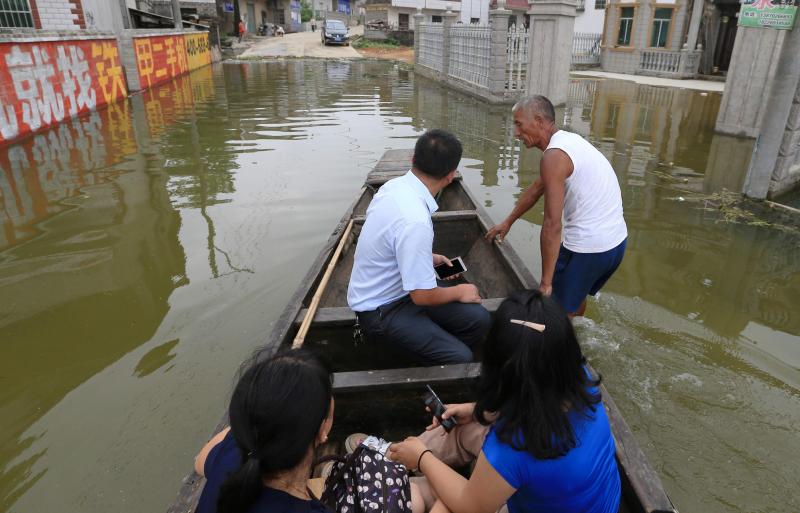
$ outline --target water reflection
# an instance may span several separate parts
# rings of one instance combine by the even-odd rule
[[[420,131],[440,126],[456,132],[464,144],[463,178],[495,220],[503,219],[539,173],[539,151],[519,148],[507,106],[489,106],[446,90],[388,62],[280,61],[235,63],[203,68],[103,110],[0,150],[0,335],[5,356],[0,363],[0,510],[161,510],[171,501],[189,462],[222,411],[236,364],[265,337],[374,162],[387,149],[410,148]],[[716,212],[679,197],[740,187],[753,143],[712,133],[720,96],[606,80],[571,81],[567,105],[557,110],[559,124],[586,137],[610,159],[620,179],[630,234],[624,264],[578,326],[580,338],[680,509],[710,511],[791,510],[800,463],[796,439],[800,416],[800,348],[798,236],[772,227],[726,224]],[[543,216],[541,204],[517,223],[509,237],[535,275],[540,271],[538,236]],[[761,215],[769,222],[798,223],[790,215]]]
[[[40,443],[46,431],[32,429],[47,412],[62,402],[65,396],[116,360],[152,337],[168,310],[168,297],[184,276],[182,250],[176,242],[180,222],[166,193],[167,174],[142,157],[144,137],[135,128],[132,118],[145,116],[125,101],[17,143],[0,153],[3,228],[0,243],[0,321],[4,356],[0,361],[0,420],[0,464],[3,468],[0,492],[5,507],[11,505],[48,472],[47,444]]]

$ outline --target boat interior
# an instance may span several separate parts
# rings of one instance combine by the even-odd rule
[[[399,166],[400,158],[394,161],[384,158],[368,178],[352,209],[353,228],[345,243],[320,302],[303,345],[307,348],[319,351],[329,357],[334,372],[342,372],[417,367],[418,363],[401,352],[366,335],[356,341],[354,336],[355,314],[348,308],[347,291],[360,233],[365,221],[367,209],[377,190],[388,181],[407,173],[409,158],[405,159],[405,166]],[[434,235],[433,252],[453,258],[461,256],[468,271],[449,283],[471,283],[477,287],[483,299],[483,305],[493,313],[505,297],[512,291],[526,287],[525,278],[509,263],[508,252],[514,252],[506,245],[502,249],[486,240],[488,218],[463,184],[461,175],[457,175],[455,180],[443,190],[437,199],[439,208],[432,216]],[[323,267],[303,300],[303,308],[294,320],[294,332],[301,325],[325,268]],[[293,337],[287,337],[282,344],[291,344]],[[476,351],[476,361],[480,360],[481,346]]]

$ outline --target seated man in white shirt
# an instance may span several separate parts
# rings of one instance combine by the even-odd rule
[[[461,143],[454,135],[443,130],[431,130],[422,135],[416,143],[411,172],[384,184],[373,199],[367,211],[366,220],[358,240],[348,294],[348,305],[355,311],[362,330],[386,342],[428,366],[472,362],[472,351],[489,327],[490,318],[474,285],[464,284],[448,287],[438,281],[433,266],[450,262],[444,255],[431,254],[434,235],[431,214],[439,208],[434,198],[439,191],[451,183],[462,155]]]

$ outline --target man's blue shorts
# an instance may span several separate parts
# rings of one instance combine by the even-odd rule
[[[561,245],[553,279],[553,295],[569,314],[577,312],[587,295],[595,295],[605,284],[618,268],[623,260],[627,239],[625,239],[616,248],[600,253],[578,253],[570,250]]]

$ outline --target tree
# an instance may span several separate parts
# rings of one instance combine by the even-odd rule
[[[313,14],[312,6],[307,0],[301,0],[301,22],[308,22],[312,18]]]

